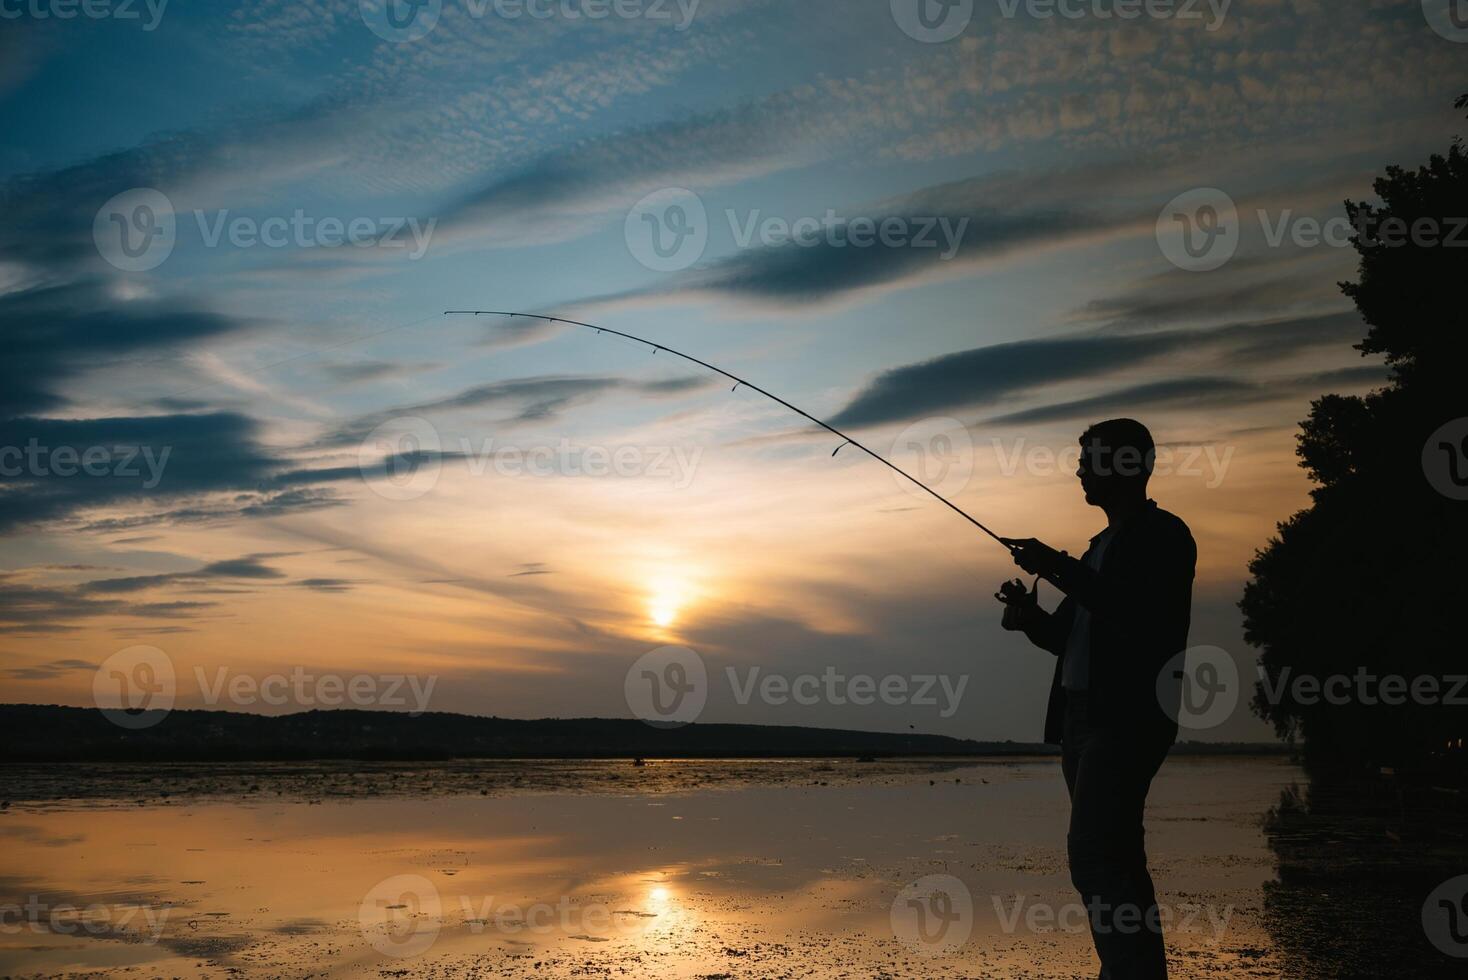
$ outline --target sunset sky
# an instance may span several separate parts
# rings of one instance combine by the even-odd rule
[[[696,649],[716,677],[703,718],[1038,740],[1051,658],[1001,630],[993,589],[1015,570],[1002,549],[871,461],[750,390],[617,337],[496,318],[443,318],[443,310],[550,311],[655,339],[745,376],[923,472],[999,533],[1040,537],[1077,555],[1104,521],[1043,451],[1068,449],[1088,421],[1131,414],[1176,452],[1152,496],[1191,524],[1200,552],[1192,642],[1222,646],[1253,679],[1236,607],[1251,554],[1307,497],[1293,438],[1313,396],[1369,390],[1386,372],[1350,348],[1364,330],[1336,283],[1355,274],[1351,248],[1312,242],[1308,221],[1336,217],[1388,164],[1419,164],[1456,134],[1468,47],[1429,25],[1420,0],[1242,0],[1171,18],[1051,17],[980,0],[956,37],[924,42],[903,29],[905,0],[711,0],[623,5],[642,17],[570,18],[586,4],[516,5],[444,0],[424,37],[395,41],[372,0],[172,3],[156,18],[8,18],[0,35],[0,339],[0,447],[147,449],[128,473],[58,475],[26,464],[0,475],[0,661],[6,702],[89,704],[96,665],[134,643],[159,647],[179,669],[179,706],[203,706],[194,670],[435,676],[432,709],[520,717],[629,716],[622,678],[637,656],[667,643]],[[726,666],[783,674],[968,675],[961,707],[738,704],[722,679]],[[1156,230],[1171,200],[1210,187],[1237,203],[1237,253],[1211,271],[1180,269]],[[115,212],[138,220],[160,194],[174,211],[173,249],[149,269],[106,247]],[[856,245],[840,236],[891,217],[936,239]],[[659,256],[646,237],[658,217],[691,231],[702,252]],[[1267,738],[1269,730],[1243,710],[1201,738]],[[411,481],[383,473],[384,446],[422,449]],[[759,233],[766,218],[824,228],[800,245]],[[588,477],[582,467],[609,458],[621,472]],[[355,219],[360,245],[336,243]]]

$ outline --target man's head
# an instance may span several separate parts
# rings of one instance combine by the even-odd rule
[[[1154,466],[1156,450],[1151,434],[1141,422],[1124,418],[1099,422],[1089,427],[1080,437],[1080,459],[1077,474],[1081,481],[1087,503],[1101,507],[1145,497],[1147,484]]]

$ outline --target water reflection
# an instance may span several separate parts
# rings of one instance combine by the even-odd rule
[[[1377,784],[1315,783],[1303,789],[1298,785],[1284,789],[1264,824],[1268,842],[1278,861],[1277,880],[1265,884],[1265,922],[1279,954],[1284,977],[1390,976],[1463,977],[1466,964],[1430,944],[1423,922],[1423,903],[1444,880],[1468,871],[1462,814],[1432,796]]]
[[[689,788],[686,773],[667,792],[610,794],[607,773],[589,772],[595,792],[391,795],[383,798],[261,801],[257,796],[121,805],[116,798],[56,806],[20,805],[0,816],[9,861],[0,901],[84,909],[55,919],[10,917],[0,937],[0,974],[143,966],[158,976],[351,974],[541,976],[600,971],[623,977],[764,976],[798,972],[1074,976],[1094,973],[1094,959],[1064,866],[1065,798],[1053,761],[996,762],[874,780],[823,778],[767,786],[748,778],[728,789]],[[1323,977],[1355,954],[1302,936],[1301,917],[1328,918],[1323,898],[1348,885],[1350,867],[1318,868],[1319,853],[1343,832],[1320,833],[1321,806],[1277,809],[1266,840],[1259,818],[1301,774],[1279,760],[1174,759],[1154,789],[1149,846],[1171,920],[1168,946],[1178,978],[1241,972]],[[958,933],[937,919],[908,930],[892,913],[903,893],[947,917],[966,916]],[[427,785],[444,779],[422,771],[411,778]]]

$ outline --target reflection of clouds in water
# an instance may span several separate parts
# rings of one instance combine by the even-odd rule
[[[154,874],[160,896],[187,897],[157,948],[129,948],[157,972],[192,973],[193,965],[166,962],[178,952],[252,973],[263,962],[279,970],[377,969],[387,963],[354,928],[359,904],[374,884],[392,875],[421,874],[443,896],[443,927],[430,952],[387,964],[411,975],[484,972],[513,977],[557,975],[589,970],[630,978],[709,974],[780,975],[796,965],[814,973],[922,972],[891,932],[887,906],[899,883],[948,869],[973,892],[979,918],[974,937],[953,953],[955,963],[1000,971],[1087,972],[1093,954],[1084,934],[1003,933],[993,926],[992,896],[1067,899],[1067,880],[1055,850],[1064,839],[1063,789],[1053,760],[965,764],[930,784],[930,773],[837,781],[841,762],[798,764],[802,780],[762,785],[742,769],[733,789],[680,789],[653,796],[630,791],[635,770],[624,763],[576,764],[625,775],[621,791],[494,796],[421,794],[307,804],[273,796],[269,807],[243,801],[60,810],[47,814],[47,834],[87,840],[45,849],[14,848],[12,887],[43,880],[66,881],[77,895],[102,892],[108,883]],[[1165,767],[1153,794],[1157,829],[1148,842],[1165,871],[1164,889],[1205,894],[1214,902],[1255,908],[1271,862],[1257,827],[1233,815],[1262,812],[1296,771],[1280,762],[1180,761]],[[1219,946],[1185,934],[1169,937],[1193,964],[1226,970],[1238,964],[1237,947],[1250,943],[1274,956],[1268,934],[1240,913]],[[70,963],[112,965],[102,945],[72,936]],[[17,938],[0,934],[0,968],[18,962]],[[539,930],[524,927],[529,905],[550,909]],[[519,929],[498,928],[494,914],[501,908]],[[717,765],[697,766],[701,782],[717,774]],[[1209,847],[1199,849],[1199,827],[1210,828]],[[533,784],[536,763],[519,763]]]

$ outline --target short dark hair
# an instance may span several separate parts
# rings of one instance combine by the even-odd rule
[[[1151,432],[1141,422],[1128,418],[1119,418],[1096,423],[1087,428],[1080,438],[1083,456],[1090,452],[1094,471],[1102,475],[1116,475],[1126,477],[1138,477],[1145,481],[1151,476],[1155,464],[1156,448]],[[1103,462],[1098,458],[1102,449],[1109,451],[1110,460]]]

